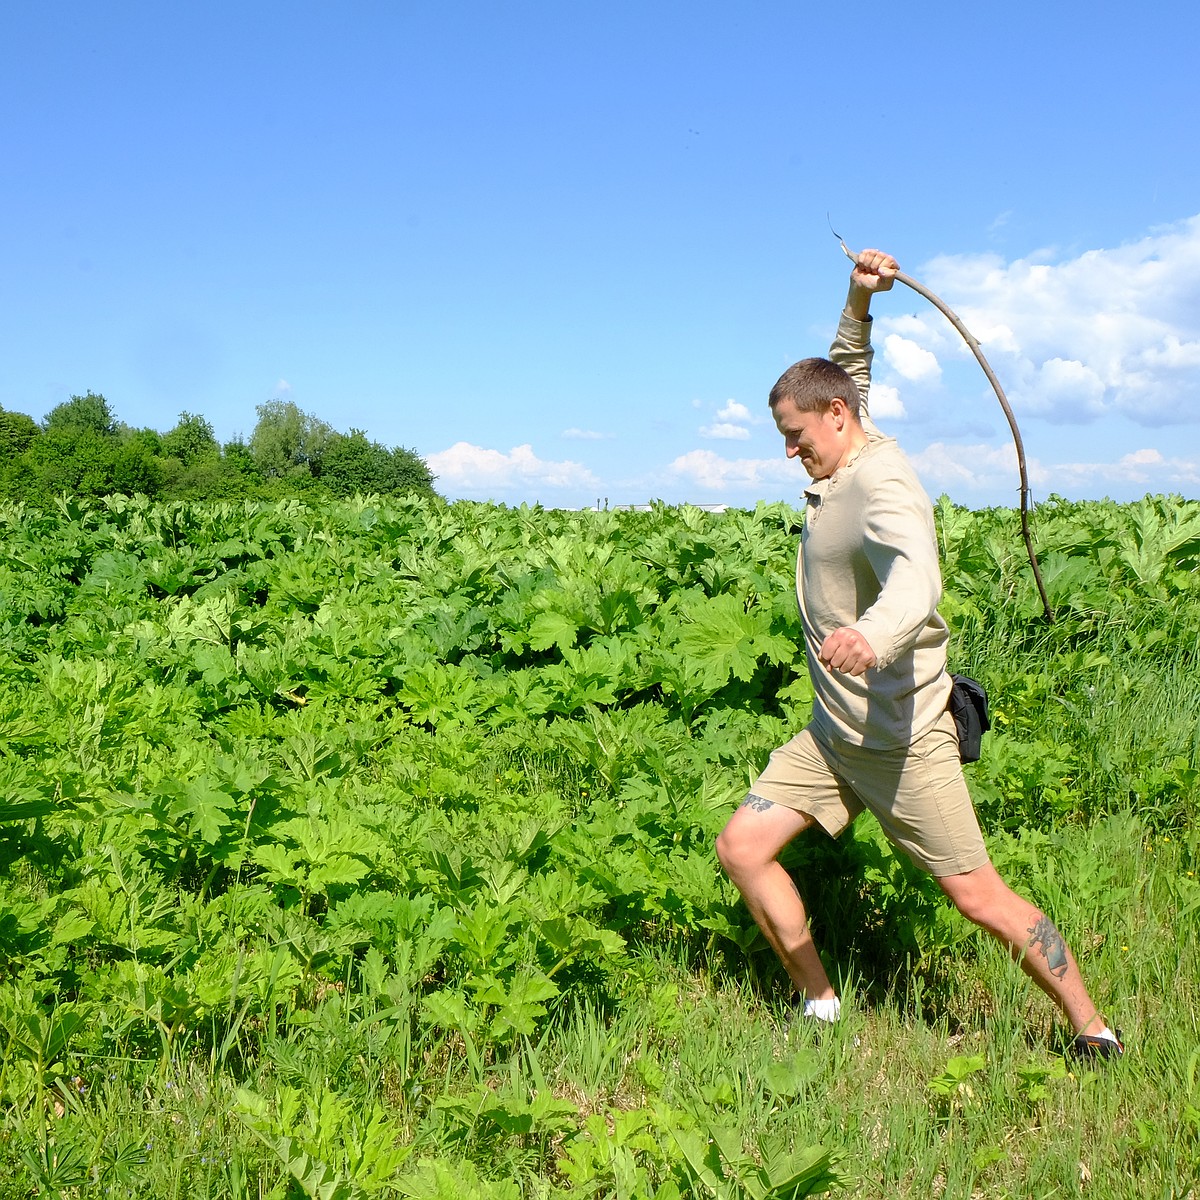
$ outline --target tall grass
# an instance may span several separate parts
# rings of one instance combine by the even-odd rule
[[[773,1136],[797,1148],[819,1144],[836,1152],[846,1195],[865,1197],[1086,1195],[1100,1197],[1187,1196],[1200,1168],[1200,965],[1194,933],[1200,904],[1196,835],[1154,835],[1132,813],[1060,833],[1054,856],[1108,881],[1103,895],[1076,904],[1069,886],[1054,892],[1056,921],[1073,942],[1093,992],[1124,1032],[1130,1051],[1122,1061],[1095,1068],[1073,1066],[1058,1057],[1063,1037],[1050,1006],[992,941],[965,929],[962,946],[921,989],[901,975],[875,1000],[849,962],[830,962],[846,978],[847,1014],[833,1029],[798,1022],[779,992],[750,986],[744,973],[719,957],[702,963],[647,949],[632,970],[618,1011],[573,998],[536,1040],[521,1040],[479,1069],[454,1041],[427,1028],[408,1039],[332,992],[306,1037],[268,1045],[241,1081],[265,1097],[298,1087],[313,1103],[332,1093],[354,1114],[385,1107],[393,1135],[426,1164],[404,1189],[390,1186],[343,1195],[541,1195],[653,1196],[669,1180],[689,1194],[676,1134],[691,1127],[727,1126],[751,1153]],[[47,1124],[10,1122],[0,1147],[0,1196],[85,1195],[224,1197],[304,1195],[298,1183],[237,1115],[236,1076],[182,1055],[164,1067],[148,1057],[72,1064]],[[568,1106],[546,1125],[521,1114],[539,1092]],[[361,1124],[321,1131],[314,1121],[312,1140],[354,1137]],[[593,1175],[586,1182],[568,1172],[582,1162]],[[453,1096],[466,1097],[465,1109],[439,1107]]]

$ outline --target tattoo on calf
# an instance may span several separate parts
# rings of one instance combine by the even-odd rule
[[[773,802],[749,792],[740,807],[748,807],[757,812],[763,812],[773,807]]]
[[[1060,980],[1066,975],[1069,966],[1066,943],[1049,918],[1043,915],[1028,931],[1031,935],[1029,947],[1037,946],[1047,961],[1050,973]]]

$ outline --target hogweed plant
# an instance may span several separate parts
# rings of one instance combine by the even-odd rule
[[[860,1196],[1077,1194],[1186,1195],[1197,1174],[1197,780],[1200,776],[1200,511],[1195,501],[1153,496],[1132,505],[1048,501],[1038,511],[1040,558],[1057,621],[1045,626],[1027,569],[1012,551],[1012,512],[936,505],[954,666],[988,685],[996,724],[968,777],[996,865],[1053,916],[1131,1051],[1114,1069],[1084,1073],[1060,1058],[1065,1031],[1012,965],[863,822],[838,844],[802,839],[784,862],[812,895],[813,929],[848,1003],[842,1025],[817,1037],[791,1018],[787,981],[715,860],[712,841],[771,750],[805,722],[812,706],[793,595],[796,512],[782,504],[716,514],[656,505],[649,512],[574,513],[421,500],[157,505],[129,498],[0,508],[0,1198],[101,1193],[202,1197],[326,1195],[537,1197],[779,1196],[835,1188]]]

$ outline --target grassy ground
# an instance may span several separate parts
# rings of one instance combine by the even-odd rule
[[[474,1057],[464,1043],[392,1013],[358,1011],[333,990],[305,1036],[265,1043],[260,1060],[219,1069],[184,1046],[166,1066],[150,1058],[66,1063],[46,1121],[10,1122],[4,1136],[0,1196],[140,1195],[144,1197],[355,1196],[754,1196],[752,1168],[778,1144],[795,1159],[817,1145],[832,1153],[838,1190],[855,1197],[1006,1196],[1184,1197],[1193,1194],[1200,1168],[1200,970],[1194,934],[1200,899],[1195,838],[1150,837],[1133,817],[1119,817],[1062,835],[1061,855],[1091,864],[1107,882],[1105,896],[1078,905],[1062,890],[1053,915],[1076,948],[1093,992],[1123,1030],[1130,1050],[1123,1061],[1098,1068],[1078,1068],[1058,1056],[1064,1034],[1049,1004],[994,945],[969,932],[956,950],[898,972],[881,993],[849,957],[830,964],[846,978],[847,1015],[834,1029],[794,1022],[778,989],[716,957],[702,966],[648,949],[635,960],[621,1004],[605,1009],[566,1007],[539,1040],[517,1042],[509,1055]],[[719,1194],[706,1189],[685,1151],[711,1139],[742,1152],[709,1159]],[[238,1082],[265,1099],[257,1111]]]

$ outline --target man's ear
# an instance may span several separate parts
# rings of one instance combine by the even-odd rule
[[[842,398],[838,397],[831,398],[829,410],[839,422],[839,428],[844,424],[850,411],[848,406]]]

